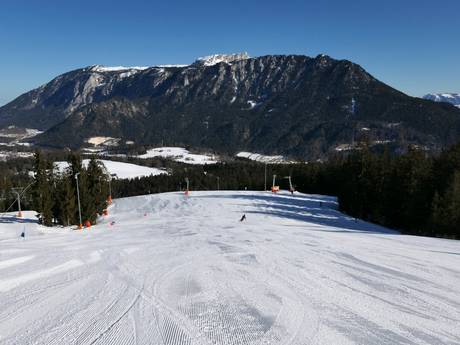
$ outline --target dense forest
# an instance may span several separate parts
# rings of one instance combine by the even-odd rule
[[[328,161],[302,164],[279,164],[267,165],[242,159],[232,160],[213,165],[196,166],[155,159],[143,161],[129,159],[134,163],[166,168],[170,174],[124,180],[120,179],[112,181],[113,197],[122,197],[153,193],[186,190],[185,180],[189,178],[191,190],[262,190],[271,186],[273,175],[277,175],[275,183],[283,189],[289,189],[287,176],[291,176],[295,189],[300,192],[333,195],[338,197],[340,209],[349,215],[383,225],[410,234],[460,239],[460,143],[434,157],[417,148],[410,149],[405,155],[394,156],[388,153],[373,153],[364,145],[350,154],[331,157]],[[0,202],[0,209],[4,210],[13,201],[14,195],[7,192],[14,186],[32,184],[31,190],[22,197],[24,208],[38,210],[41,222],[46,225],[61,224],[78,224],[76,198],[75,173],[80,172],[80,189],[83,221],[95,221],[105,208],[108,194],[108,175],[93,157],[86,168],[82,166],[80,155],[72,153],[68,155],[69,168],[62,173],[50,168],[54,158],[37,152],[33,164],[26,160],[2,162],[0,168],[3,177],[0,182],[0,189],[4,196]],[[24,171],[32,166],[34,179]]]

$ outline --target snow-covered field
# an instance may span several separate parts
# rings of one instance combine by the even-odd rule
[[[0,161],[8,161],[9,159],[20,158],[32,158],[34,155],[34,153],[30,152],[24,152],[18,151],[20,152],[8,151],[4,151],[0,150]]]
[[[157,148],[150,149],[144,154],[135,157],[143,159],[158,157],[169,158],[175,161],[184,163],[193,164],[214,164],[218,162],[218,157],[208,154],[193,154],[184,148],[178,147],[161,147]]]
[[[460,344],[460,242],[440,239],[406,236],[360,221],[356,221],[337,212],[334,198],[311,195],[274,195],[264,192],[192,192],[188,198],[178,192],[115,200],[109,216],[88,231],[44,230],[33,222],[31,211],[20,223],[11,215],[0,219],[0,344],[332,344]],[[25,241],[18,237],[24,227],[26,231]],[[238,221],[246,213],[246,222]]]
[[[102,163],[103,163],[106,169],[109,174],[115,174],[117,178],[124,179],[129,179],[138,177],[163,174],[168,174],[165,170],[128,163],[115,161],[105,160],[97,160]],[[68,162],[61,161],[59,162],[55,162],[55,165],[58,170],[62,172],[69,166]],[[89,159],[83,160],[83,165],[87,166],[89,162]]]

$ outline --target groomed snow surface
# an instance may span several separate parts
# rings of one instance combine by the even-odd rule
[[[67,228],[45,230],[34,223],[31,211],[20,222],[10,214],[0,219],[0,344],[333,344],[460,344],[460,242],[440,239],[406,236],[345,216],[337,211],[335,199],[325,196],[290,194],[273,195],[266,192],[192,192],[188,198],[181,193],[158,194],[116,200],[107,217],[88,231],[72,231]],[[23,228],[27,230],[25,240],[18,238]],[[244,213],[248,217],[244,222],[238,221]]]

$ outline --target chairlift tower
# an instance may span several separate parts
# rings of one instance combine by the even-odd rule
[[[116,178],[118,176],[115,174],[110,174],[109,183],[109,195],[107,199],[107,202],[109,205],[112,204],[112,191],[111,184],[112,178]]]
[[[267,162],[265,162],[264,177],[264,191],[267,191]]]
[[[292,184],[292,180],[290,175],[283,178],[288,179],[289,183],[289,190],[292,194],[295,191],[293,186]]]
[[[81,231],[82,227],[82,223],[81,210],[80,199],[79,188],[78,175],[80,175],[80,172],[77,172],[75,175],[77,194],[78,205],[79,215],[79,227],[78,227]]]
[[[21,204],[20,199],[22,193],[24,189],[25,188],[19,187],[15,187],[17,188],[12,188],[13,193],[15,193],[17,197],[18,209],[18,213],[17,217],[20,218],[22,218]]]
[[[273,176],[272,188],[272,192],[275,193],[279,191],[279,186],[276,185],[276,179],[277,175],[275,173]]]

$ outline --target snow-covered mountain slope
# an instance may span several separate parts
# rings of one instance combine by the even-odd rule
[[[116,200],[107,217],[89,231],[49,230],[45,233],[29,217],[19,222],[10,216],[0,219],[0,344],[239,344],[458,344],[460,340],[460,242],[440,239],[406,236],[360,221],[355,221],[337,211],[335,198],[314,195],[273,195],[262,192],[192,192],[188,198],[178,192]],[[25,226],[26,240],[17,238]],[[248,217],[244,222],[238,221],[243,213]]]
[[[458,107],[460,107],[460,93],[438,93],[436,94],[428,94],[423,97],[425,99],[431,100],[437,102],[445,102],[450,103]]]

